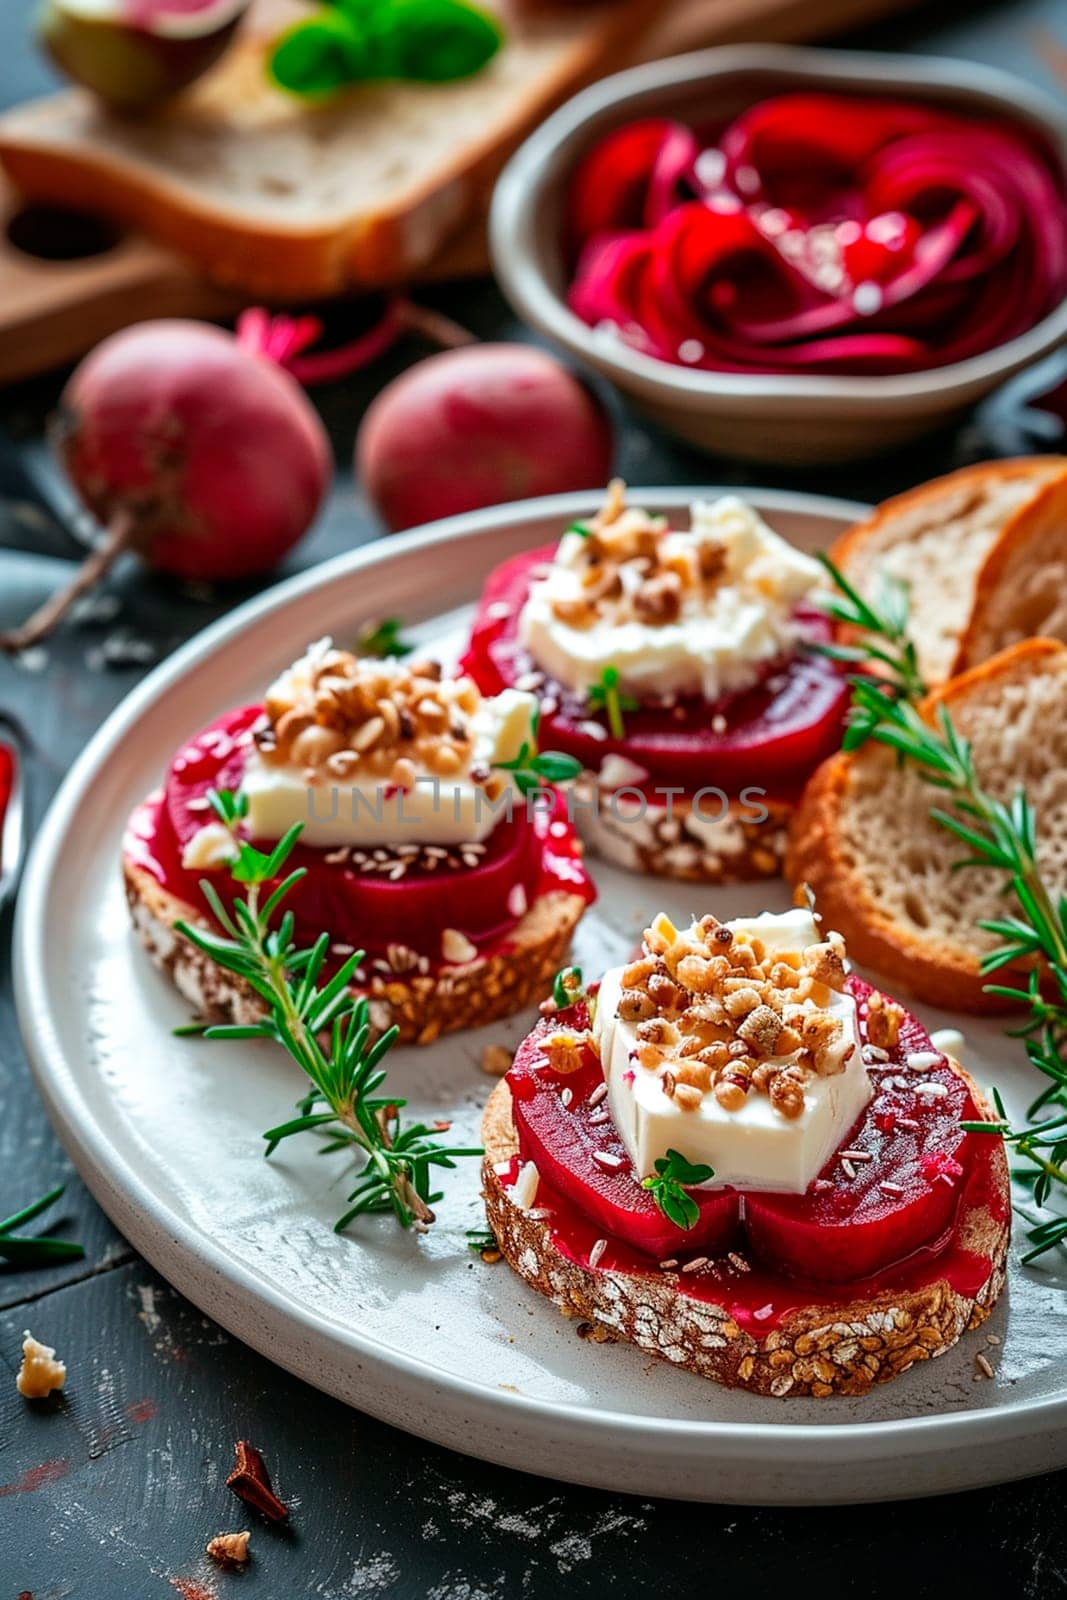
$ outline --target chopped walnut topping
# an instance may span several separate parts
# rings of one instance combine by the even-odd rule
[[[66,1368],[64,1363],[56,1358],[54,1349],[41,1343],[26,1329],[23,1342],[23,1359],[16,1378],[17,1391],[27,1399],[40,1399],[63,1387],[66,1379]]]
[[[782,1116],[793,1119],[804,1111],[805,1085],[815,1076],[829,1076],[844,1072],[856,1046],[839,1017],[827,1010],[832,994],[845,990],[846,970],[844,943],[836,933],[803,951],[769,955],[761,940],[725,927],[709,916],[683,934],[661,913],[646,932],[642,954],[625,968],[617,1015],[635,1027],[637,1065],[657,1073],[664,1092],[684,1109],[694,1109],[709,1092],[726,1111],[740,1111],[750,1091],[766,1095]],[[880,1015],[886,1027],[895,1007],[886,1006]]]
[[[365,776],[411,789],[419,766],[440,777],[454,776],[468,762],[471,743],[469,719],[482,702],[480,693],[470,678],[443,679],[438,663],[425,661],[411,663],[361,659],[344,650],[309,651],[307,672],[284,674],[266,695],[267,724],[256,729],[253,737],[261,759],[269,765],[296,764],[314,777],[322,770],[335,777]]]
[[[875,1047],[890,1050],[896,1046],[899,1038],[899,1029],[904,1017],[903,1009],[894,1002],[887,1000],[879,991],[873,991],[869,1000],[866,1029],[868,1042]]]
[[[587,523],[578,569],[579,595],[560,595],[552,600],[553,613],[564,625],[587,630],[609,611],[614,624],[635,620],[650,626],[662,626],[678,620],[687,594],[704,598],[727,577],[727,550],[721,539],[704,539],[694,551],[675,548],[677,541],[664,538],[670,532],[668,520],[625,505],[623,484],[615,481],[600,512]]]
[[[548,1057],[551,1068],[558,1073],[568,1074],[577,1070],[583,1065],[586,1050],[592,1041],[592,1036],[589,1031],[577,1032],[566,1030],[561,1030],[547,1036],[543,1042],[543,1048]]]

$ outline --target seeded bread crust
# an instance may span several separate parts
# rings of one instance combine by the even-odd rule
[[[587,1320],[596,1339],[625,1340],[682,1368],[725,1385],[772,1397],[861,1395],[919,1363],[946,1353],[965,1331],[979,1327],[988,1317],[1004,1285],[1010,1226],[1009,1176],[1003,1144],[989,1141],[990,1185],[1000,1217],[985,1206],[970,1206],[956,1219],[955,1240],[961,1248],[990,1258],[990,1274],[973,1299],[960,1295],[945,1278],[912,1291],[891,1291],[826,1307],[815,1303],[790,1311],[780,1323],[759,1338],[741,1329],[723,1306],[679,1293],[675,1273],[632,1274],[578,1266],[553,1245],[550,1220],[534,1218],[514,1205],[493,1168],[517,1153],[510,1092],[504,1081],[492,1093],[483,1118],[483,1191],[488,1221],[503,1255],[516,1272],[569,1317]],[[984,1115],[989,1109],[965,1071],[954,1063]]]
[[[794,808],[783,801],[759,801],[769,814],[764,821],[752,821],[752,806],[731,803],[728,814],[718,823],[693,826],[693,813],[686,804],[675,803],[668,818],[665,807],[650,808],[643,816],[614,815],[609,805],[610,797],[601,793],[598,812],[594,815],[581,803],[574,808],[575,827],[590,851],[608,862],[632,872],[684,881],[721,884],[780,877],[784,862],[789,822]],[[578,800],[587,799],[596,785],[595,775],[586,773],[580,783]]]
[[[785,874],[793,884],[807,883],[827,924],[841,933],[853,959],[934,1006],[980,1013],[1005,1009],[1004,1002],[985,993],[980,958],[999,941],[978,928],[979,919],[1003,916],[1002,874],[980,868],[951,871],[966,849],[929,818],[939,793],[885,748],[870,742],[851,754],[839,753],[823,763],[808,784],[791,831]],[[1067,891],[1067,797],[1061,779],[1067,752],[1067,648],[1056,641],[1038,639],[1018,644],[953,680],[923,703],[923,714],[932,721],[940,704],[947,706],[958,730],[972,742],[978,772],[985,785],[1006,802],[1021,785],[1038,811],[1038,862],[1053,893]],[[1019,975],[1010,968],[998,981]]]
[[[1049,632],[1041,623],[1041,612],[1061,616],[1054,577],[1041,586],[1041,598],[1021,628],[1020,587],[1030,579],[1039,580],[1042,563],[1048,560],[1050,541],[1056,541],[1061,561],[1067,565],[1067,524],[1052,525],[1036,515],[1035,506],[1056,488],[1067,497],[1067,457],[1050,455],[989,462],[964,468],[885,501],[868,518],[849,529],[830,549],[834,562],[865,597],[873,599],[881,571],[908,583],[914,639],[923,678],[932,688],[1018,638]]]
[[[396,1023],[402,1043],[429,1044],[443,1034],[496,1022],[540,1001],[563,962],[574,930],[585,908],[584,898],[561,890],[539,897],[515,926],[508,950],[461,965],[446,966],[431,974],[400,970],[387,977],[372,972],[360,991],[369,995],[373,1024],[379,1032]],[[178,921],[209,926],[199,910],[164,890],[148,872],[124,858],[123,869],[128,904],[135,931],[153,961],[205,1021],[249,1023],[262,1014],[262,1002],[242,979],[220,968],[174,928]]]

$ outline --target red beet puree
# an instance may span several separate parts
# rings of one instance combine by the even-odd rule
[[[802,1285],[818,1285],[818,1298],[826,1299],[826,1284],[880,1288],[950,1273],[963,1293],[984,1283],[989,1263],[967,1256],[952,1243],[952,1228],[962,1196],[1004,1212],[991,1172],[992,1141],[964,1132],[959,1123],[977,1116],[969,1091],[916,1019],[907,1014],[889,1061],[870,1066],[875,1096],[840,1148],[855,1153],[847,1167],[836,1153],[804,1195],[739,1193],[731,1190],[691,1190],[701,1216],[691,1230],[681,1231],[663,1216],[639,1181],[597,1089],[602,1079],[597,1055],[588,1049],[577,1071],[563,1075],[551,1066],[542,1041],[561,1026],[585,1029],[588,1017],[582,1005],[539,1023],[520,1048],[508,1076],[522,1161],[534,1160],[540,1177],[537,1205],[550,1208],[554,1243],[571,1258],[586,1264],[594,1242],[608,1240],[600,1265],[618,1270],[647,1271],[664,1259],[680,1262],[742,1250],[749,1272],[727,1259],[679,1278],[682,1291],[721,1300],[724,1281],[732,1296],[755,1312],[768,1301],[782,1310],[811,1298]],[[858,1002],[862,1035],[870,986],[854,976],[848,986]],[[936,1063],[925,1071],[906,1065],[909,1055],[936,1056]],[[517,1176],[517,1163],[501,1177],[506,1184]]]
[[[963,360],[1021,335],[1056,307],[1067,290],[1067,211],[1063,168],[1030,127],[1023,124],[891,99],[799,92],[760,101],[724,127],[701,131],[666,119],[642,119],[608,134],[578,165],[569,184],[566,245],[573,267],[568,303],[592,327],[610,326],[632,348],[664,361],[719,371],[868,374],[913,372]]]
[[[552,809],[537,807],[531,816],[517,803],[511,821],[501,820],[490,835],[477,867],[415,864],[394,880],[388,874],[398,858],[367,852],[377,871],[328,858],[333,851],[297,845],[286,866],[307,869],[285,902],[295,915],[297,940],[311,944],[325,928],[336,943],[383,954],[391,944],[405,945],[439,965],[441,932],[448,927],[464,933],[483,952],[504,946],[524,906],[556,888],[594,898],[562,800],[552,794]],[[173,759],[162,792],[150,798],[133,816],[125,843],[128,855],[173,895],[207,911],[199,880],[208,876],[225,897],[231,888],[226,870],[188,872],[180,863],[185,845],[213,816],[206,799],[209,789],[239,787],[249,744],[249,731],[262,713],[256,705],[229,712],[186,744]]]
[[[613,739],[601,719],[591,717],[582,699],[548,678],[538,692],[543,698],[541,743],[571,754],[596,771],[606,755],[617,752],[646,770],[650,777],[638,785],[656,802],[656,790],[671,785],[690,796],[704,786],[716,786],[737,799],[748,785],[777,798],[794,798],[816,765],[839,746],[849,691],[840,670],[828,659],[802,652],[766,667],[757,686],[710,702],[698,696],[677,698],[667,705],[647,701],[625,715],[625,739]],[[518,617],[540,568],[554,557],[555,545],[518,555],[495,570],[487,581],[462,666],[485,695],[496,695],[538,667],[518,639]],[[804,635],[811,640],[828,640],[831,626],[820,613],[800,613]]]

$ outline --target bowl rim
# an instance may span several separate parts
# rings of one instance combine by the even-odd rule
[[[1067,296],[1030,329],[993,349],[941,367],[900,375],[756,374],[708,371],[670,364],[601,336],[572,312],[550,283],[540,263],[536,237],[537,214],[548,184],[595,124],[631,104],[659,97],[667,90],[714,82],[727,74],[765,71],[794,76],[800,81],[918,92],[922,98],[935,98],[938,90],[989,105],[1040,129],[1058,151],[1067,170],[1067,114],[1052,97],[1012,73],[985,64],[952,57],[822,49],[785,45],[740,44],[719,46],[634,67],[601,80],[577,94],[542,123],[511,157],[497,181],[490,210],[489,239],[493,271],[516,311],[546,335],[603,372],[623,388],[712,408],[720,401],[819,401],[830,409],[852,402],[909,403],[926,400],[932,411],[955,399],[962,405],[1056,347],[1067,335]]]

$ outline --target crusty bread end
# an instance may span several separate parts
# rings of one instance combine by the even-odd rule
[[[827,925],[842,933],[852,958],[932,1005],[975,1012],[1003,1009],[1003,1002],[986,994],[979,961],[999,940],[977,928],[978,921],[1004,915],[1004,874],[989,868],[952,869],[967,848],[930,818],[930,808],[945,798],[914,767],[872,741],[853,753],[837,755],[824,762],[810,781],[793,824],[786,866],[790,882],[809,885]],[[1037,814],[1037,853],[1042,875],[1054,896],[1067,890],[1067,649],[1051,640],[1029,640],[1001,653],[959,677],[923,702],[923,714],[932,721],[940,704],[946,706],[958,731],[971,742],[976,769],[985,787],[1005,801],[1023,786]]]
[[[880,572],[901,579],[909,586],[912,632],[924,681],[932,687],[944,683],[961,665],[961,642],[971,626],[980,597],[983,613],[997,601],[1005,573],[1002,557],[993,557],[1003,542],[1016,549],[1015,523],[1055,480],[1067,484],[1067,456],[1044,456],[984,463],[949,474],[884,502],[870,517],[848,530],[831,549],[832,558],[850,581],[866,598],[874,597]],[[966,650],[968,666],[982,659],[976,638]],[[983,651],[985,656],[1013,639],[1004,636]],[[1041,630],[1029,626],[1024,632],[1032,634]]]

